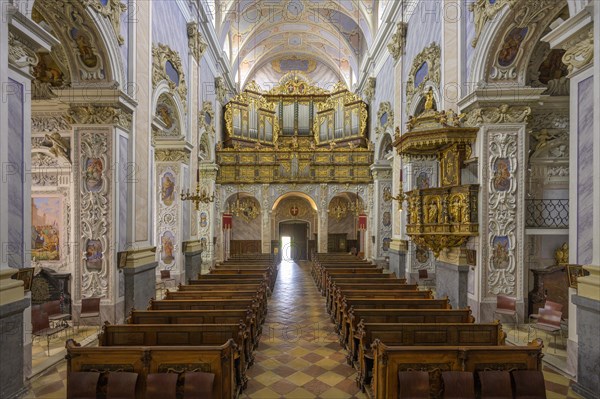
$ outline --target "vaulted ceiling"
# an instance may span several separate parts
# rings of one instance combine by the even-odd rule
[[[292,71],[300,71],[320,87],[327,88],[340,80],[350,86],[357,81],[359,66],[375,35],[375,26],[378,20],[373,14],[376,10],[377,0],[225,0],[222,6],[218,33],[224,50],[229,56],[233,73],[242,88],[249,82],[254,80],[265,89],[272,87],[285,74]]]

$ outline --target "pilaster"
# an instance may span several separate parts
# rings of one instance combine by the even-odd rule
[[[468,304],[467,291],[468,293],[468,279],[469,267],[467,263],[467,256],[464,248],[453,248],[442,251],[436,261],[436,295],[439,297],[447,296],[453,308],[458,309],[466,308]]]

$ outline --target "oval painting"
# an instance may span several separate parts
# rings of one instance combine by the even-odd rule
[[[391,224],[391,213],[388,211],[387,211],[383,213],[382,222],[383,226],[385,227],[389,227]]]
[[[525,27],[523,28],[514,28],[509,32],[505,38],[499,53],[498,56],[498,64],[503,67],[507,67],[511,65],[515,60],[518,54],[521,45],[526,36],[529,28]]]
[[[175,238],[172,232],[166,231],[161,238],[161,259],[164,264],[169,265],[173,263],[175,259],[174,252],[174,246]]]
[[[173,204],[175,197],[175,178],[171,172],[166,172],[163,176],[161,180],[161,199],[164,205],[169,206]]]
[[[492,181],[494,189],[498,191],[508,191],[510,187],[511,181],[511,173],[510,160],[507,158],[498,158],[494,163],[493,169],[493,174]]]
[[[84,179],[85,185],[88,191],[93,192],[97,192],[101,190],[103,183],[103,164],[101,158],[88,158],[85,163]]]
[[[98,240],[88,240],[86,244],[85,258],[86,264],[86,268],[90,271],[100,271],[102,268],[103,253],[103,248],[102,243]]]
[[[492,242],[492,263],[496,269],[506,269],[509,265],[509,259],[510,241],[507,236],[495,236]]]

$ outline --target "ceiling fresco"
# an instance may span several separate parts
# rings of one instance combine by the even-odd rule
[[[360,64],[375,35],[373,27],[376,0],[344,0],[340,1],[320,0],[234,0],[226,2],[221,10],[220,22],[218,29],[222,46],[228,53],[233,73],[241,88],[251,81],[255,81],[265,89],[270,86],[271,81],[291,71],[301,71],[315,84],[321,87],[331,85],[331,80],[342,81],[349,87],[357,81],[357,73]]]

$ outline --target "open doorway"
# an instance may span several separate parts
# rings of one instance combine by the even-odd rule
[[[303,221],[289,221],[280,223],[279,228],[279,235],[281,252],[283,260],[296,261],[308,259],[308,250],[307,246],[308,240],[308,223]]]

